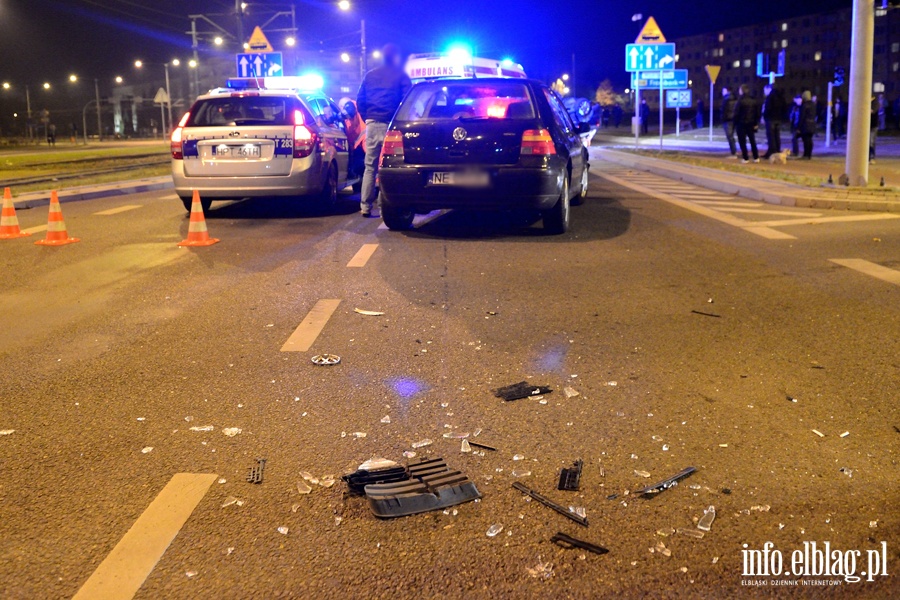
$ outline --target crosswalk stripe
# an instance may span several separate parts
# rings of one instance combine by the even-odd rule
[[[771,215],[791,216],[810,217],[812,218],[821,216],[821,213],[813,213],[794,211],[787,211],[771,210],[751,208],[743,208],[729,207],[722,206],[718,210],[729,212],[750,214]]]
[[[829,261],[892,284],[900,286],[900,272],[863,259],[829,259]]]
[[[848,215],[836,217],[825,217],[802,219],[774,220],[754,223],[754,225],[771,227],[775,227],[797,225],[820,224],[844,222],[869,221],[876,220],[895,219],[900,218],[900,214],[888,213],[872,213],[874,214],[856,215]]]

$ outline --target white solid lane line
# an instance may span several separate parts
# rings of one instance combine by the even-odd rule
[[[863,259],[829,259],[829,261],[892,284],[900,286],[900,271],[894,270]]]
[[[348,262],[347,267],[353,267],[360,268],[365,266],[378,247],[378,244],[364,244],[352,259]]]
[[[48,224],[37,226],[20,230],[23,233],[30,233],[32,234],[45,231],[48,229]]]
[[[747,207],[754,207],[759,205],[748,201],[740,202],[736,201],[716,200],[691,200],[698,204],[706,205],[711,206],[724,206]]]
[[[124,205],[118,207],[101,211],[94,213],[95,216],[109,216],[125,212],[136,209],[142,207],[142,205]]]
[[[790,216],[807,217],[813,218],[821,216],[821,213],[816,213],[793,211],[770,210],[753,208],[743,208],[721,207],[718,210],[729,212],[753,214]]]
[[[778,220],[757,222],[753,225],[771,227],[813,224],[820,224],[844,222],[867,221],[876,220],[895,219],[900,218],[900,214],[889,213],[871,213],[873,214],[855,215],[850,215],[835,217],[824,217],[805,219],[800,219]]]
[[[179,473],[172,478],[74,596],[73,600],[130,600],[137,592],[217,477],[217,474],[201,474]]]
[[[341,302],[339,299],[324,299],[318,301],[301,323],[281,348],[282,352],[290,351],[305,352],[310,349]]]

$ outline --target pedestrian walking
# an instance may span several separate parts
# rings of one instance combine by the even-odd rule
[[[767,141],[767,150],[763,157],[767,159],[773,155],[781,152],[781,130],[782,120],[784,116],[785,108],[784,98],[779,89],[775,89],[772,84],[767,84],[764,88],[765,97],[761,112],[764,121]]]
[[[730,154],[730,158],[737,159],[737,148],[735,140],[735,112],[737,101],[727,87],[723,87],[722,92],[723,100],[721,112],[721,118],[726,139],[729,145]]]
[[[411,87],[410,79],[402,68],[402,57],[397,45],[389,44],[382,49],[382,65],[366,73],[358,93],[357,104],[358,111],[366,126],[365,137],[365,168],[361,192],[361,211],[364,218],[377,216],[377,202],[376,177],[379,159],[388,125],[404,97]]]
[[[803,144],[803,159],[810,160],[812,156],[813,146],[813,137],[817,130],[817,119],[816,106],[812,99],[811,92],[807,90],[803,92],[801,96],[802,102],[800,106],[799,123],[799,131]]]
[[[834,103],[832,114],[832,122],[833,126],[832,128],[834,141],[836,141],[844,135],[844,120],[846,117],[843,104],[840,98],[837,98]]]
[[[748,139],[752,152],[753,162],[758,163],[759,159],[756,137],[760,119],[760,113],[758,103],[750,96],[749,85],[743,84],[739,88],[739,98],[736,105],[735,114],[735,127],[742,155],[742,162],[746,164],[750,161],[747,146]]]
[[[789,116],[790,126],[792,137],[792,156],[799,158],[800,156],[799,146],[800,136],[800,108],[802,103],[802,99],[801,95],[796,95],[792,104]]]
[[[56,132],[57,128],[56,125],[51,123],[47,128],[47,140],[48,146],[55,146],[56,142]]]
[[[696,127],[698,129],[703,129],[704,125],[705,104],[702,98],[698,99],[696,117],[695,115]]]
[[[874,97],[872,100],[870,112],[870,128],[869,151],[869,164],[875,164],[876,145],[878,134],[878,126],[880,121],[879,104]]]
[[[641,132],[646,135],[649,130],[649,107],[647,103],[646,99],[642,99],[640,107],[640,122]]]

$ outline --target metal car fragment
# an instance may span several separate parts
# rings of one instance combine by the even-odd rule
[[[600,555],[609,553],[608,549],[570,536],[561,532],[559,532],[550,538],[550,541],[561,547],[569,549],[578,548]]]
[[[312,357],[311,361],[315,364],[321,366],[330,366],[335,365],[341,362],[341,357],[337,355],[329,354],[323,354]]]
[[[262,458],[257,458],[256,460],[257,464],[250,468],[246,477],[246,481],[253,484],[261,484],[263,481],[263,477],[266,459]]]
[[[561,469],[559,478],[558,489],[566,491],[579,491],[580,479],[583,467],[583,459],[579,459],[574,462],[572,467]]]
[[[635,494],[641,495],[650,494],[655,494],[663,491],[678,484],[678,482],[696,472],[696,467],[689,466],[673,476],[659,482],[633,492]]]
[[[581,525],[588,526],[588,519],[579,515],[565,507],[554,502],[542,495],[530,489],[519,482],[515,482],[511,485],[516,489],[529,496],[533,499]]]
[[[411,515],[445,508],[481,498],[481,494],[470,479],[459,471],[450,470],[442,459],[422,459],[410,463],[407,470],[410,478],[405,481],[366,485],[364,489],[372,511],[377,517],[388,518]]]
[[[552,389],[546,386],[533,385],[525,381],[503,387],[493,390],[494,395],[507,401],[511,401],[529,397],[536,396],[552,392]]]
[[[351,493],[355,495],[364,495],[366,485],[384,483],[389,483],[409,480],[409,474],[407,469],[392,461],[384,459],[372,459],[360,465],[356,472],[341,476],[341,479],[346,482]]]

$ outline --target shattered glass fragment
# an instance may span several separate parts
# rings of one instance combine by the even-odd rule
[[[299,494],[303,495],[307,495],[311,493],[312,489],[305,481],[301,481],[296,483],[296,488]]]
[[[494,537],[503,531],[503,525],[497,524],[492,524],[486,533],[487,537]]]
[[[461,446],[460,451],[463,453],[470,453],[472,450],[470,445],[467,439],[463,439],[461,442]]]
[[[703,516],[700,520],[697,525],[698,529],[705,531],[710,531],[713,522],[716,516],[715,506],[710,505],[704,512]]]
[[[579,392],[573,388],[568,386],[564,388],[564,394],[567,399],[576,397],[581,396]]]
[[[277,530],[278,532],[284,535],[287,535],[289,531],[288,527],[282,526],[280,527],[278,527]]]
[[[433,444],[433,440],[427,438],[417,442],[413,443],[412,442],[411,447],[416,449],[419,448],[431,445]]]
[[[703,531],[699,531],[695,529],[679,528],[676,530],[678,534],[698,539],[702,539],[705,535]]]
[[[190,431],[201,432],[206,432],[214,430],[214,426],[210,425],[205,425],[207,426],[196,426],[190,427]]]
[[[389,424],[391,423],[391,419],[389,415],[386,415],[379,421],[384,424]]]
[[[530,470],[526,469],[514,469],[511,473],[513,477],[527,477],[531,475],[532,473]]]

